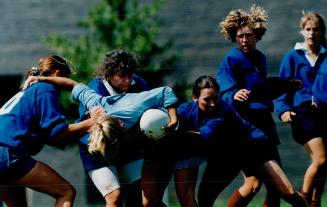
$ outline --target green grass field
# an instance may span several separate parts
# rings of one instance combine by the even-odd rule
[[[234,190],[238,189],[243,183],[243,178],[242,176],[238,176],[219,196],[216,200],[214,207],[226,207],[228,201],[230,196]],[[249,207],[261,207],[264,201],[265,197],[265,187],[266,186],[262,185],[261,189],[248,206]],[[180,206],[177,199],[175,191],[174,184],[171,182],[168,187],[169,197],[169,207],[180,207]],[[297,190],[301,189],[302,181],[302,176],[296,176],[292,173],[286,173],[294,186],[296,190]],[[325,190],[325,194],[323,196],[322,200],[322,204],[327,203],[327,190]],[[281,201],[281,207],[291,207],[291,205],[282,200]],[[200,174],[203,170],[205,166],[206,165],[201,165],[200,170]],[[200,181],[198,178],[197,189]]]
[[[248,206],[249,207],[261,207],[263,203],[265,196],[265,191],[264,186],[261,191],[257,194]],[[227,202],[230,194],[224,191],[217,199],[215,203],[214,207],[226,207]],[[170,187],[170,194],[169,203],[169,207],[180,207],[175,194],[174,189],[173,187]],[[291,205],[282,200],[281,201],[281,207],[291,207]],[[325,193],[322,199],[322,204],[327,203],[327,193]]]

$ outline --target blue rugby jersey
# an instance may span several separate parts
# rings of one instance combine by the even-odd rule
[[[325,59],[320,68],[315,79],[313,86],[312,85],[313,97],[314,101],[319,105],[327,106],[327,59]]]
[[[0,110],[0,145],[2,145],[17,149],[30,155],[34,155],[41,151],[45,144],[53,141],[53,139],[59,131],[68,126],[66,119],[59,106],[58,100],[59,90],[54,85],[43,82],[39,82],[34,84],[25,90],[19,92],[6,103],[3,106]]]
[[[321,67],[322,62],[327,58],[327,52],[325,48],[321,47],[321,49],[318,58],[313,66],[310,63],[306,57],[305,51],[301,48],[296,48],[292,49],[285,54],[282,60],[280,67],[280,77],[285,80],[290,79],[299,79],[302,81],[303,85],[302,89],[296,91],[294,95],[291,98],[288,93],[281,96],[274,101],[276,111],[279,117],[285,112],[290,110],[294,107],[300,106],[302,103],[311,101],[313,93],[312,92],[312,87],[316,77],[317,73]]]
[[[221,142],[234,142],[236,143],[243,140],[263,139],[267,139],[266,135],[261,131],[253,126],[249,123],[240,117],[236,111],[228,104],[221,99],[217,107],[217,111],[210,113],[210,115],[205,114],[199,110],[197,102],[187,102],[180,105],[177,109],[178,114],[179,118],[179,130],[184,131],[200,131],[201,137],[205,140],[216,139],[220,139]]]
[[[237,48],[233,48],[225,55],[223,59],[218,68],[216,79],[220,86],[220,91],[222,99],[228,103],[232,105],[235,103],[234,98],[234,94],[239,90],[244,88],[250,91],[257,85],[265,82],[267,74],[267,66],[266,59],[265,55],[258,50],[256,50],[252,53],[250,57],[243,52]],[[246,104],[251,109],[263,109],[273,111],[273,104],[271,99],[263,99],[259,101],[252,101]],[[251,56],[254,60],[250,61]]]

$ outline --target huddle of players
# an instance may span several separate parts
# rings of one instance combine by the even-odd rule
[[[247,206],[258,191],[263,181],[267,189],[267,194],[264,206],[280,206],[280,197],[293,206],[320,206],[326,175],[325,135],[323,118],[326,113],[325,79],[327,67],[325,33],[325,22],[319,14],[312,12],[305,14],[301,20],[301,32],[305,41],[298,44],[284,56],[280,70],[280,77],[267,78],[266,56],[256,49],[256,44],[266,32],[267,13],[261,7],[253,6],[249,12],[238,10],[232,10],[220,24],[221,30],[225,37],[236,43],[237,47],[231,49],[220,63],[216,79],[209,76],[202,76],[196,79],[193,86],[192,101],[180,104],[170,88],[166,87],[150,90],[145,81],[134,73],[137,66],[135,59],[129,52],[122,50],[115,50],[108,53],[98,71],[97,77],[91,80],[87,86],[69,79],[70,71],[67,61],[58,56],[48,56],[40,59],[38,67],[30,70],[27,75],[33,77],[26,79],[31,82],[39,82],[18,93],[0,109],[0,118],[1,182],[4,186],[0,191],[2,200],[12,206],[26,206],[25,194],[19,186],[25,186],[50,195],[56,198],[56,206],[72,206],[76,192],[74,188],[51,168],[42,162],[34,160],[31,156],[37,154],[46,143],[61,147],[69,141],[78,140],[81,158],[86,171],[106,201],[106,206],[119,206],[122,202],[122,194],[125,194],[125,206],[166,206],[162,201],[163,193],[174,173],[176,191],[181,206],[212,206],[218,196],[233,180],[241,171],[244,176],[244,184],[232,194],[226,206]],[[279,116],[283,122],[290,122],[295,141],[305,146],[313,160],[306,173],[300,194],[296,191],[282,170],[277,147],[279,140],[272,114],[274,102]],[[144,138],[137,128],[136,121],[142,113],[134,113],[139,107],[143,110],[153,107],[166,107],[172,120],[167,129],[171,131],[169,135],[158,142]],[[80,110],[81,120],[73,124],[68,124],[58,106],[58,94],[62,87],[72,89],[73,98],[81,102]],[[199,188],[197,200],[195,192],[199,166],[205,159],[207,163]],[[120,119],[102,119],[104,114]],[[122,187],[121,180],[130,184]],[[138,94],[130,98],[129,93]],[[41,173],[50,175],[42,178]],[[174,130],[178,119],[178,129]],[[102,106],[91,110],[96,105]],[[86,135],[80,139],[81,133]],[[11,187],[16,183],[19,187]],[[62,184],[56,187],[52,184]],[[114,107],[117,103],[121,107]]]

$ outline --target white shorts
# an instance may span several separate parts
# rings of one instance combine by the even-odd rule
[[[128,163],[120,167],[113,166],[109,166],[96,169],[92,170],[89,170],[88,173],[91,179],[95,185],[102,195],[103,197],[117,189],[121,187],[121,182],[126,183],[132,183],[140,179],[141,178],[141,174],[143,162],[143,159],[141,159],[136,161]]]

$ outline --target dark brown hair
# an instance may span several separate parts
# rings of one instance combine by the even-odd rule
[[[202,76],[200,76],[200,77],[196,79],[193,85],[193,96],[196,98],[198,98],[200,95],[202,89],[209,88],[213,88],[217,90],[218,93],[220,91],[220,87],[216,80],[213,77],[206,75]]]
[[[137,68],[137,63],[136,59],[130,52],[120,49],[116,49],[106,54],[101,66],[98,68],[97,72],[97,76],[98,76],[105,79],[113,75],[118,74],[127,75],[131,75],[134,73],[136,66]]]

